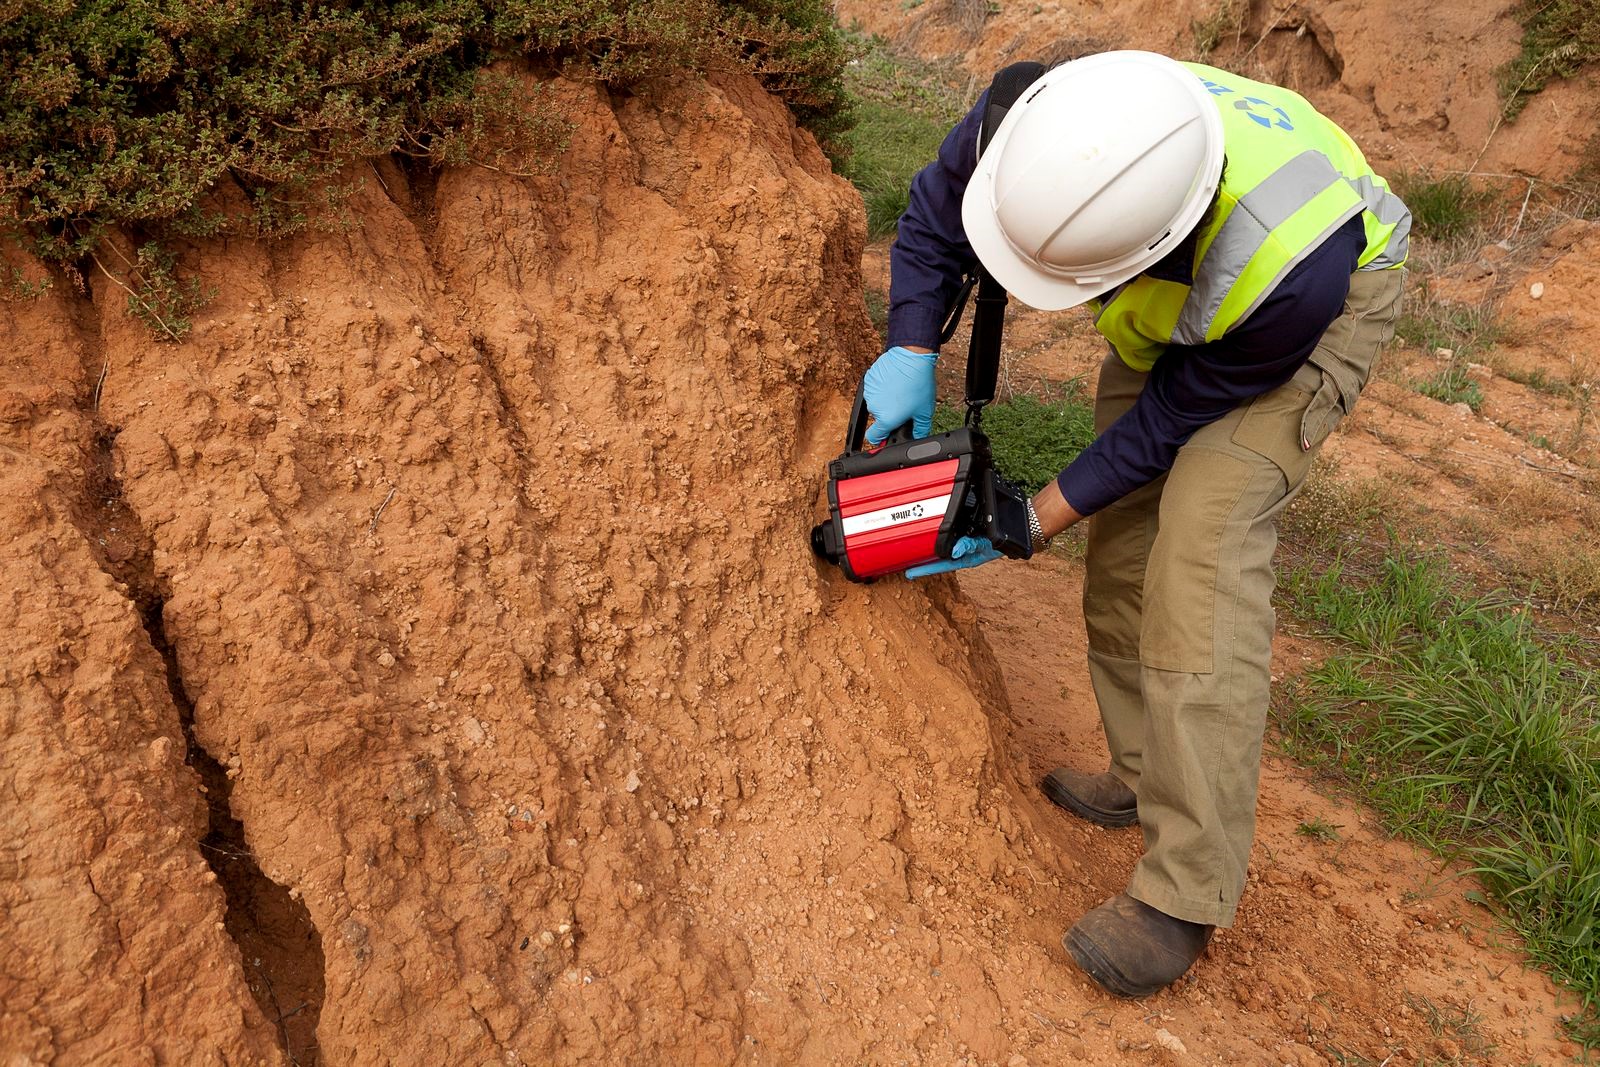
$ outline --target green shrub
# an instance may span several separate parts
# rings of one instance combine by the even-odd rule
[[[621,87],[684,70],[736,65],[752,71],[822,137],[837,138],[849,123],[841,72],[849,52],[824,0],[418,0],[201,4],[167,0],[132,5],[106,0],[46,0],[9,6],[0,24],[0,227],[25,233],[45,258],[72,263],[98,247],[107,226],[127,228],[138,245],[178,233],[212,233],[242,227],[271,232],[302,223],[309,203],[337,195],[336,175],[351,159],[394,152],[448,164],[476,160],[506,167],[508,150],[534,168],[562,148],[565,122],[545,101],[518,93],[510,80],[482,73],[499,56],[519,56]],[[206,214],[207,192],[226,178],[243,188],[255,210],[243,220]],[[129,277],[124,284],[141,291],[153,284],[154,274]]]
[[[1092,405],[1082,393],[1081,384],[1075,380],[1064,385],[1057,395],[1044,397],[1025,394],[987,406],[981,426],[990,439],[995,464],[1000,472],[1031,495],[1050,483],[1094,438]],[[935,414],[934,431],[942,432],[962,425],[963,409],[942,405]]]
[[[1591,0],[1523,0],[1519,11],[1524,27],[1521,52],[1500,71],[1501,93],[1506,98],[1505,115],[1513,118],[1525,105],[1529,96],[1543,88],[1551,79],[1573,76],[1586,63],[1600,59],[1600,7]]]

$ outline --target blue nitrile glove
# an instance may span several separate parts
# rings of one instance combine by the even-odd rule
[[[1001,553],[988,538],[965,536],[957,541],[952,550],[952,558],[910,568],[904,572],[907,577],[912,579],[981,565],[1001,557]]]
[[[908,421],[912,423],[913,435],[918,438],[927,437],[931,432],[935,401],[934,371],[937,355],[932,353],[918,353],[899,346],[889,349],[877,358],[866,373],[863,382],[863,394],[866,406],[874,421],[865,434],[867,445],[878,446],[897,428]]]

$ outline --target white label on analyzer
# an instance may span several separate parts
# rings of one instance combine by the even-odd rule
[[[934,517],[942,518],[948,507],[952,494],[941,495],[842,518],[842,533],[848,538],[865,532]]]

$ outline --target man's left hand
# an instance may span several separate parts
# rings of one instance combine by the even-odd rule
[[[913,579],[977,566],[1001,558],[1001,553],[988,538],[965,536],[958,540],[952,550],[952,558],[910,568],[904,572],[907,577]]]

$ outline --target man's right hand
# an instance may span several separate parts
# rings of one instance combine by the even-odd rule
[[[866,373],[863,382],[863,394],[866,406],[874,421],[865,434],[867,445],[880,445],[896,428],[910,420],[914,437],[923,438],[931,433],[935,399],[934,371],[937,354],[898,346],[889,349],[877,358]]]

